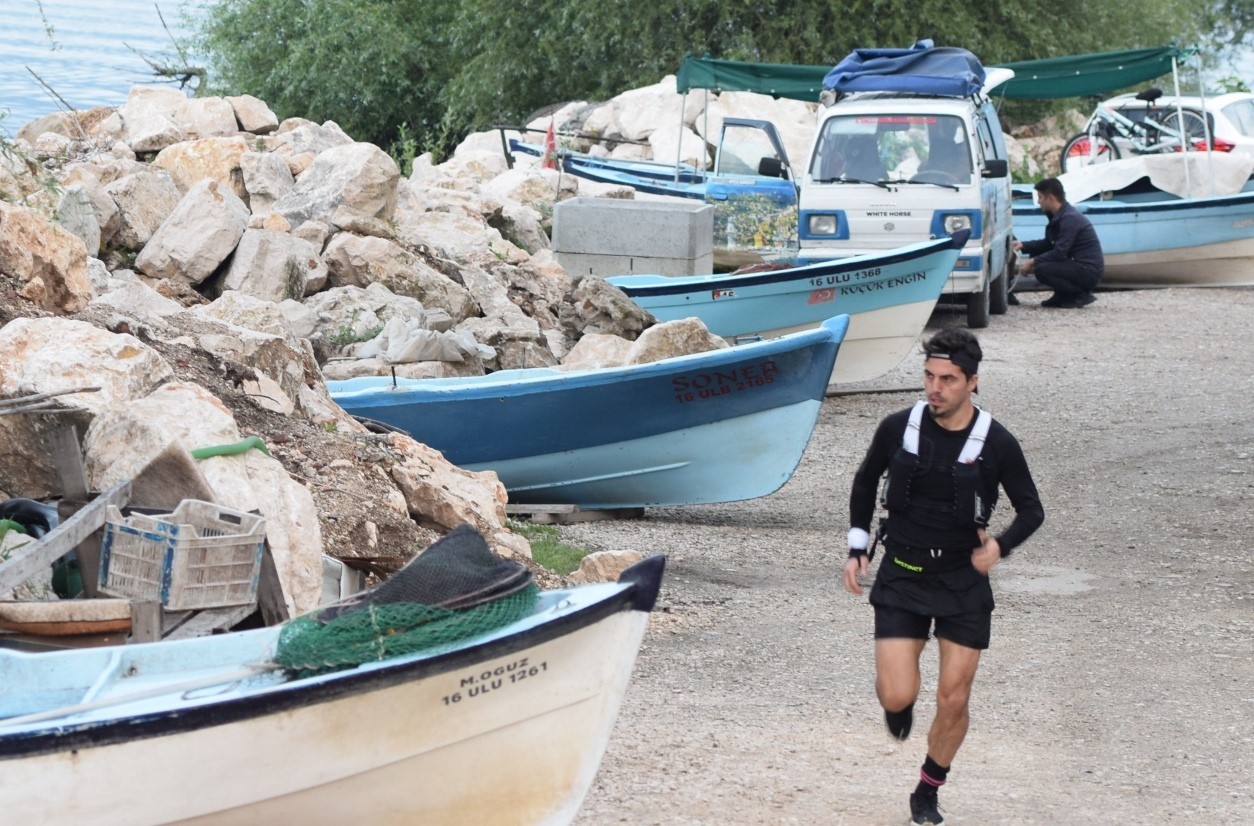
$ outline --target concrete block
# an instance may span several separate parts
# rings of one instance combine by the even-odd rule
[[[709,274],[713,267],[713,206],[699,202],[625,201],[612,199],[574,198],[559,203],[554,207],[552,248],[558,261],[571,274],[591,274],[603,276],[637,273],[672,275]]]

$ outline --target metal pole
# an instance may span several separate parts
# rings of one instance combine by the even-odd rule
[[[1182,162],[1184,166],[1186,182],[1186,190],[1188,197],[1192,198],[1191,180],[1188,153],[1188,136],[1184,129],[1180,88],[1179,82],[1177,57],[1172,55],[1172,70],[1176,99],[1177,121],[1177,128],[1180,135],[1182,158]]]
[[[684,131],[684,118],[686,110],[686,102],[687,92],[681,92],[681,109],[679,121],[679,125],[676,158],[674,172],[674,182],[677,186],[679,179],[679,171],[682,158],[682,139]]]
[[[1214,197],[1214,178],[1212,142],[1212,138],[1207,110],[1203,78],[1203,62],[1199,53],[1198,68],[1198,77],[1199,97],[1204,128],[1207,158],[1207,170],[1209,178],[1208,194]]]

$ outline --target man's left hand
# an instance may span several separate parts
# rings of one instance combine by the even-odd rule
[[[981,529],[980,533],[981,545],[973,550],[971,560],[974,567],[981,573],[987,575],[993,566],[1001,560],[1001,549],[997,540]]]

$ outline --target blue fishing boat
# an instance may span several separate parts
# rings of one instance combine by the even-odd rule
[[[651,275],[616,276],[606,279],[661,321],[694,316],[700,318],[712,332],[731,341],[779,335],[813,327],[834,313],[848,314],[850,321],[831,379],[834,383],[871,380],[896,367],[910,351],[927,322],[969,233],[964,229],[948,237],[902,247],[883,254],[864,255],[804,265],[727,274],[674,277]]]
[[[1069,201],[1088,217],[1098,234],[1106,260],[1102,286],[1129,288],[1181,286],[1254,286],[1254,182],[1248,178],[1254,167],[1254,157],[1193,152],[1186,155],[1143,156],[1082,168],[1060,176]],[[1034,204],[1031,186],[1016,187],[1013,215],[1016,238],[1029,240],[1043,237],[1048,217]],[[1187,179],[1182,167],[1187,162],[1189,171]]]
[[[502,371],[479,377],[414,380],[369,377],[327,382],[332,398],[349,413],[401,429],[465,469],[495,471],[513,503],[571,504],[589,508],[622,508],[736,501],[764,496],[778,489],[792,476],[813,431],[836,356],[849,323],[843,315],[797,334],[648,363],[581,371],[542,368]]]
[[[355,603],[340,603],[282,625],[183,640],[33,653],[0,648],[5,689],[0,699],[0,807],[6,822],[74,826],[93,824],[423,823],[450,826],[461,824],[569,823],[573,820],[604,754],[661,581],[665,557],[651,557],[624,572],[619,582],[540,592],[521,563],[490,557],[480,536],[464,525],[416,557],[442,556],[450,541],[478,543],[480,551],[438,581],[429,566],[401,592],[463,594],[445,607],[383,593],[406,568]],[[374,640],[375,653],[365,657],[346,642]],[[468,591],[470,581],[490,583],[490,595]]]

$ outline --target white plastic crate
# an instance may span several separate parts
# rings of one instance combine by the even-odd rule
[[[100,589],[105,595],[157,601],[170,610],[193,610],[251,603],[255,601],[265,537],[265,521],[262,517],[198,500],[183,500],[173,513],[148,516],[135,513],[124,518],[118,508],[110,506],[101,545]]]

